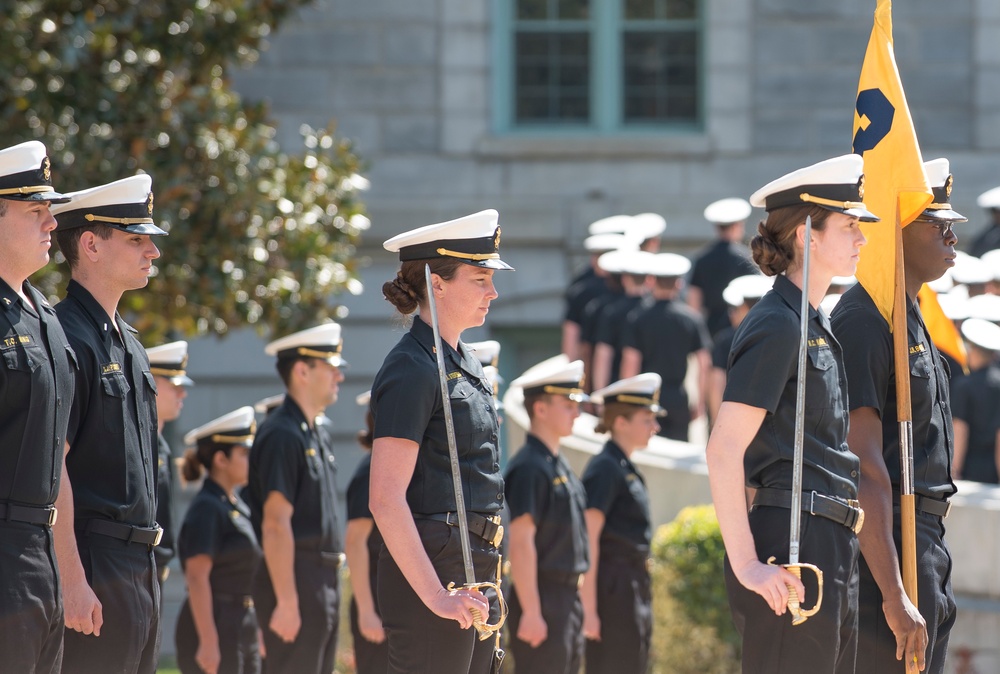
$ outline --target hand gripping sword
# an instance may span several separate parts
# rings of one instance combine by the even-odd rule
[[[500,617],[495,624],[487,624],[488,616],[483,617],[478,610],[473,609],[473,623],[480,641],[484,641],[499,631],[507,616],[507,608],[498,582],[477,582],[473,565],[463,485],[462,485],[453,417],[447,382],[447,373],[445,365],[439,324],[433,291],[430,266],[425,264],[425,280],[438,373],[443,405],[458,523],[465,578],[462,588],[479,591],[490,588],[496,592],[500,608]],[[453,582],[446,587],[449,592],[457,589]]]
[[[822,603],[823,585],[823,572],[813,564],[799,563],[799,553],[801,529],[802,483],[804,444],[805,385],[808,340],[810,250],[811,238],[811,217],[807,215],[805,223],[802,294],[800,309],[800,341],[799,345],[796,396],[795,426],[789,545],[789,563],[781,565],[801,580],[802,568],[812,571],[817,578],[818,590],[815,606],[811,609],[803,609],[794,586],[788,585],[789,594],[787,604],[792,617],[792,625],[800,625],[819,611]],[[768,559],[769,564],[774,564],[775,556]]]

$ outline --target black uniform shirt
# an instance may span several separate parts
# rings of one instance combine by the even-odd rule
[[[583,321],[581,325],[581,342],[589,344],[596,344],[598,340],[597,335],[599,329],[601,316],[605,307],[624,296],[620,290],[614,290],[610,288],[604,293],[600,294],[588,301],[584,308],[583,315]]]
[[[858,283],[843,295],[833,313],[834,332],[843,345],[850,395],[850,410],[872,406],[881,417],[883,457],[894,487],[898,491],[900,470],[895,375],[892,339],[889,326],[862,285]],[[918,308],[908,301],[907,322],[909,352],[915,493],[943,500],[957,491],[950,477],[953,435],[946,366],[927,334]]]
[[[528,434],[524,445],[509,463],[505,478],[505,492],[512,521],[524,514],[530,514],[536,527],[535,542],[538,570],[564,573],[584,573],[588,568],[588,542],[584,515],[586,496],[583,486],[561,454],[554,455],[535,435]]]
[[[748,249],[742,244],[720,240],[710,246],[694,263],[690,278],[690,285],[699,288],[702,293],[702,303],[707,315],[707,325],[710,333],[714,334],[730,325],[728,315],[728,306],[723,297],[723,292],[730,282],[739,276],[755,274],[759,271],[753,263]]]
[[[280,492],[293,507],[291,525],[297,548],[325,552],[342,552],[343,546],[338,514],[335,459],[325,431],[319,422],[310,427],[301,409],[290,395],[286,395],[283,403],[267,416],[260,425],[250,452],[249,484],[246,493],[254,529],[260,539],[264,505],[271,492]]]
[[[250,513],[246,504],[237,497],[232,502],[222,488],[210,478],[206,477],[202,488],[192,501],[182,524],[178,539],[179,555],[183,566],[192,556],[207,555],[213,560],[209,578],[213,594],[250,595],[254,577],[262,556],[258,540],[250,521]]]
[[[614,354],[611,369],[609,383],[617,381],[619,376],[626,320],[630,312],[640,306],[643,302],[643,296],[634,296],[622,295],[603,307],[596,324],[594,344],[602,343],[611,346],[614,350]]]
[[[44,506],[55,503],[60,483],[63,450],[69,416],[74,394],[75,356],[53,310],[38,291],[25,281],[23,291],[32,299],[33,309],[0,278],[0,348],[3,358],[0,368],[0,502],[25,505]]]
[[[715,334],[713,341],[711,355],[713,368],[726,370],[728,366],[729,355],[735,335],[736,328],[731,326]]]
[[[585,308],[588,302],[598,296],[610,292],[604,278],[597,276],[592,267],[589,267],[571,281],[565,296],[566,304],[565,320],[582,326],[584,322]]]
[[[78,521],[93,518],[107,519],[145,527],[154,525],[156,510],[157,423],[155,399],[156,386],[145,351],[131,328],[116,314],[114,324],[88,290],[75,281],[70,281],[66,298],[57,305],[56,312],[79,361],[75,400],[71,411],[67,439],[71,448],[66,458],[67,470],[73,488],[75,517]]]
[[[370,493],[371,453],[366,453],[362,458],[349,484],[347,491],[347,521],[358,519],[374,520],[369,507]],[[368,537],[367,542],[369,565],[369,579],[373,589],[377,573],[378,559],[382,543],[382,539],[379,531],[373,522],[373,527]]]
[[[710,348],[711,340],[704,322],[698,314],[681,302],[668,299],[637,306],[628,314],[623,331],[622,346],[638,350],[642,354],[641,372],[655,372],[662,377],[661,401],[669,409],[672,404],[687,405],[687,396],[683,386],[688,367],[688,357],[691,353]]]
[[[584,472],[583,482],[586,492],[587,508],[600,510],[606,518],[600,538],[600,553],[602,557],[607,555],[636,557],[648,555],[651,541],[651,525],[648,494],[643,479],[633,464],[617,444],[609,439],[599,454],[590,460]]]
[[[171,494],[173,478],[173,465],[171,449],[162,435],[158,435],[157,500],[156,520],[163,530],[160,543],[153,549],[154,555],[158,568],[164,568],[175,555],[175,541],[172,514]]]
[[[778,275],[771,290],[753,307],[737,329],[731,350],[727,383],[723,399],[766,410],[767,414],[744,456],[746,483],[751,486],[791,490],[795,426],[796,394],[800,336],[799,317],[801,290],[784,276]],[[802,489],[806,493],[813,491],[846,499],[856,499],[859,480],[859,460],[847,446],[848,416],[848,386],[843,353],[825,315],[809,307]]]
[[[431,327],[417,316],[410,330],[388,354],[373,384],[371,406],[374,419],[374,438],[393,437],[419,443],[419,452],[406,496],[411,512],[421,514],[452,512],[456,509],[440,385]],[[498,440],[498,421],[491,387],[478,360],[459,342],[459,352],[442,341],[457,447],[467,511],[493,515],[500,510],[504,499]]]
[[[995,452],[997,432],[1000,428],[1000,364],[993,363],[961,378],[953,386],[952,409],[954,418],[964,421],[969,427],[966,453],[961,472],[963,479],[987,483],[998,483],[998,474]]]

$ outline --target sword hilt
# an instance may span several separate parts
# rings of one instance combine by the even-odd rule
[[[493,589],[497,595],[500,611],[500,615],[495,623],[489,624],[478,609],[470,609],[473,616],[473,625],[477,632],[479,641],[485,641],[498,632],[505,622],[508,614],[508,608],[501,589],[499,583],[485,582],[467,583],[457,587],[452,581],[446,588],[450,593],[459,589],[464,589],[482,592],[486,589]]]
[[[792,618],[792,625],[798,625],[803,623],[818,612],[822,606],[823,588],[823,571],[814,565],[805,563],[796,563],[794,564],[784,564],[780,565],[801,580],[802,569],[807,569],[815,574],[817,581],[817,598],[814,606],[810,609],[802,608],[797,591],[791,584],[786,584],[789,593],[787,605]],[[772,556],[766,562],[770,565],[775,565],[776,558]]]

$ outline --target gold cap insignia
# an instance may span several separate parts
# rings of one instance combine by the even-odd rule
[[[864,201],[865,183],[865,176],[862,174],[859,180],[858,187],[859,200]]]
[[[953,184],[953,177],[950,173],[945,182],[944,186],[945,192],[947,197],[950,198],[952,192]]]
[[[152,192],[149,192],[147,199],[146,204],[149,215],[152,215],[153,211],[154,196]]]
[[[49,159],[46,155],[43,159],[41,166],[42,171],[44,180],[49,181],[51,180],[51,164]]]
[[[500,227],[497,227],[494,238],[494,248],[495,252],[499,250],[501,231]]]

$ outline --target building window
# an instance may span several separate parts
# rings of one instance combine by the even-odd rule
[[[498,77],[506,80],[499,89],[502,112],[499,127],[509,130],[544,128],[588,129],[607,132],[632,129],[669,128],[700,128],[702,114],[701,75],[702,0],[504,0],[497,16],[498,41],[507,46],[507,53],[500,49]]]

